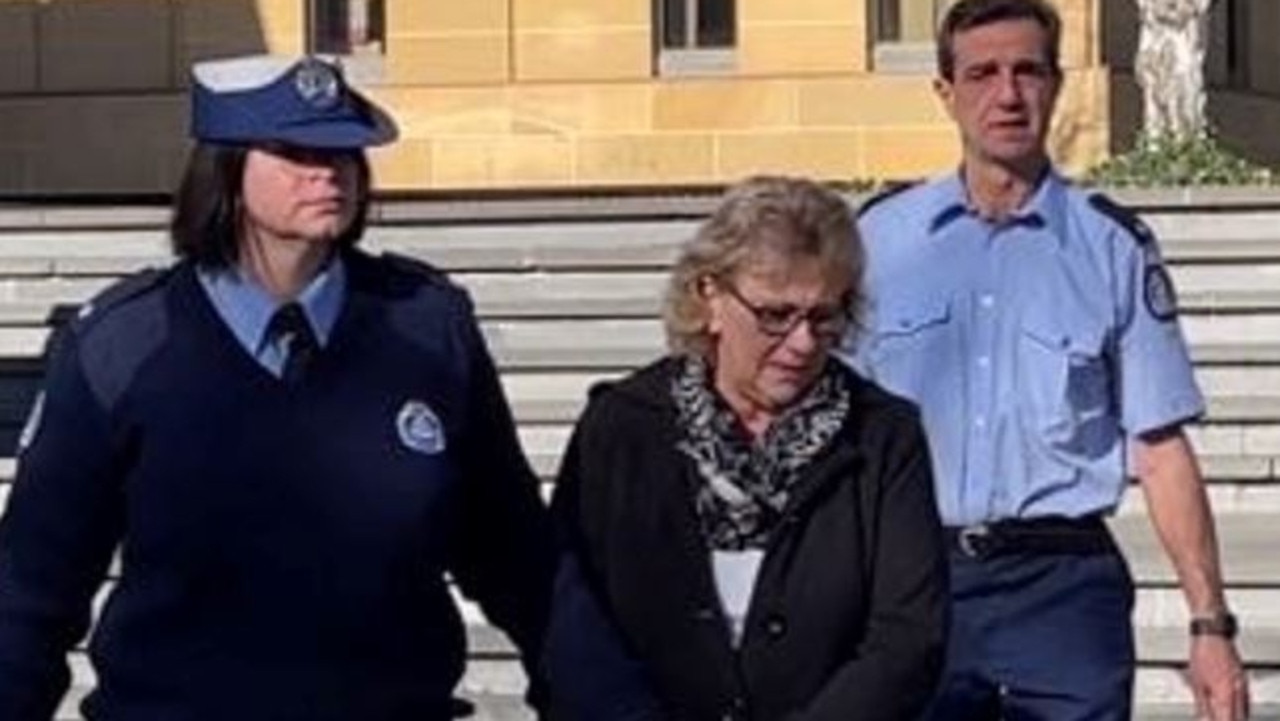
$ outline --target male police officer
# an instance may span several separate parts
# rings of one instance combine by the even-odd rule
[[[1058,58],[1060,19],[1044,0],[961,0],[949,10],[939,35],[937,92],[960,131],[964,160],[959,172],[872,202],[859,222],[869,253],[868,283],[874,311],[853,360],[881,384],[920,403],[932,447],[940,509],[953,543],[954,618],[947,674],[933,718],[1128,719],[1133,681],[1132,580],[1101,518],[1116,507],[1130,472],[1141,478],[1152,520],[1178,572],[1192,616],[1189,675],[1202,712],[1214,719],[1242,719],[1248,714],[1248,695],[1222,588],[1214,528],[1197,465],[1181,426],[1205,410],[1176,318],[1173,291],[1152,233],[1106,199],[1071,187],[1052,169],[1044,141],[1062,79]]]

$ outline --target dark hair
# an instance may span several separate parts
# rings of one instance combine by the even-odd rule
[[[240,220],[245,162],[250,146],[240,146],[197,143],[190,152],[184,173],[175,198],[170,230],[173,252],[181,258],[192,260],[203,267],[218,268],[234,265],[238,261]],[[356,213],[350,226],[336,241],[340,248],[352,247],[362,236],[367,221],[371,179],[370,169],[365,154],[357,152],[358,181]]]
[[[1018,20],[1033,20],[1045,30],[1049,40],[1047,51],[1049,66],[1055,75],[1061,75],[1059,59],[1061,38],[1061,19],[1054,7],[1043,0],[959,0],[947,12],[937,34],[937,65],[940,76],[949,82],[954,79],[955,64],[954,41],[956,35],[969,30],[994,23]]]

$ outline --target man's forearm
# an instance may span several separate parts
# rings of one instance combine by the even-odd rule
[[[1138,441],[1135,456],[1137,474],[1142,484],[1151,520],[1159,538],[1175,569],[1193,615],[1205,615],[1226,609],[1216,532],[1203,481],[1194,453],[1184,433],[1178,429],[1153,438]]]

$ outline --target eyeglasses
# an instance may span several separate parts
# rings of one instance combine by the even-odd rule
[[[824,340],[838,339],[846,330],[849,320],[849,315],[846,304],[819,305],[804,309],[791,304],[773,305],[756,305],[744,297],[732,283],[724,283],[721,287],[753,316],[758,330],[763,334],[777,338],[785,338],[803,321],[807,322],[813,335]]]

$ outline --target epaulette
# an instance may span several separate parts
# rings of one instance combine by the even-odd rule
[[[879,204],[905,191],[920,185],[922,181],[892,181],[888,183],[880,190],[864,201],[859,208],[857,212],[858,217],[861,217],[874,207]]]
[[[1135,212],[1119,204],[1104,194],[1100,193],[1094,193],[1088,196],[1088,202],[1095,210],[1119,224],[1126,229],[1140,247],[1146,248],[1155,245],[1156,237],[1154,233],[1141,219]]]
[[[389,251],[381,253],[381,257],[394,269],[425,280],[431,284],[451,287],[455,285],[444,271],[425,261],[409,256]]]
[[[614,388],[618,382],[616,379],[607,379],[594,382],[588,387],[587,395],[589,400],[593,400],[598,398]]]
[[[114,309],[161,286],[168,278],[173,270],[173,266],[158,268],[147,268],[132,274],[111,285],[79,307],[74,313],[74,321],[84,329],[107,315]]]

